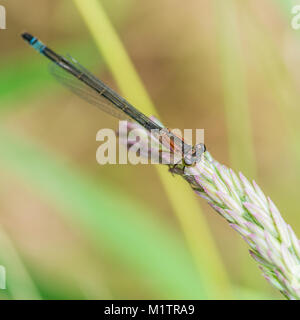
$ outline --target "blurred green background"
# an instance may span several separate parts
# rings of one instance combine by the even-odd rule
[[[46,60],[33,51],[20,37],[21,32],[28,31],[62,54],[69,53],[118,91],[118,79],[112,75],[77,7],[72,0],[29,0],[25,1],[5,0],[1,2],[7,12],[7,29],[0,32],[0,265],[5,266],[7,274],[7,290],[0,290],[0,298],[5,299],[222,299],[278,299],[282,296],[264,280],[256,264],[250,257],[243,241],[203,200],[196,198],[212,238],[201,237],[199,254],[191,249],[186,236],[189,230],[174,213],[174,204],[161,183],[154,166],[138,165],[98,165],[95,158],[97,146],[96,133],[101,128],[117,128],[117,121],[84,102],[59,86],[48,73]],[[227,1],[217,0],[191,0],[187,2],[176,0],[139,1],[135,0],[99,0],[119,36],[164,124],[172,128],[205,128],[205,144],[216,159],[255,180],[280,208],[284,218],[299,235],[300,225],[297,206],[300,171],[299,119],[300,57],[300,32],[291,28],[291,8],[298,1],[276,0]],[[188,216],[190,205],[184,196],[180,200]],[[209,259],[210,255],[219,257],[217,266]],[[205,248],[213,248],[205,255]],[[104,36],[99,29],[99,39]]]

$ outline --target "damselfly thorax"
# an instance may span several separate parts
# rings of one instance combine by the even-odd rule
[[[169,128],[164,128],[160,131],[160,135],[159,137],[161,144],[165,146],[176,156],[179,161],[174,161],[176,162],[172,164],[178,164],[181,162],[187,166],[194,166],[197,162],[201,161],[202,156],[206,149],[205,145],[201,143],[193,146],[185,142],[184,138],[180,136],[175,133]]]

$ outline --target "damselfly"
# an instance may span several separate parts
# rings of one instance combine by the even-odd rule
[[[128,102],[91,73],[70,56],[66,57],[59,55],[49,48],[36,38],[26,32],[21,35],[31,46],[44,56],[52,61],[51,68],[51,72],[59,82],[66,86],[78,95],[92,104],[97,106],[106,112],[120,119],[130,119],[135,121],[152,134],[157,135],[161,139],[162,143],[165,147],[170,148],[172,152],[179,154],[185,165],[193,165],[200,161],[202,155],[206,150],[205,145],[201,143],[194,146],[187,144],[183,139],[172,133],[172,131],[157,124],[134,107]]]

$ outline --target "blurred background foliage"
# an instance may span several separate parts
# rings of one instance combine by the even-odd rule
[[[70,53],[118,91],[118,79],[111,74],[74,2],[63,0],[29,0],[25,2],[2,0],[7,12],[7,30],[0,30],[0,182],[0,262],[7,270],[7,290],[0,290],[0,297],[4,299],[60,299],[225,298],[258,298],[275,299],[281,297],[261,276],[256,264],[249,256],[246,245],[216,213],[197,197],[214,243],[200,234],[202,248],[210,247],[211,254],[220,257],[219,270],[201,249],[196,261],[186,236],[189,230],[182,231],[182,222],[174,213],[174,208],[153,166],[137,165],[99,166],[94,158],[98,144],[94,138],[101,127],[117,129],[117,121],[85,103],[59,86],[47,72],[47,63],[22,41],[19,34],[25,30],[32,33],[60,53]],[[299,97],[300,77],[297,67],[300,63],[299,31],[290,28],[291,8],[297,1],[273,0],[224,1],[192,0],[187,3],[178,0],[148,1],[126,0],[99,0],[104,8],[155,105],[163,123],[172,128],[205,128],[205,143],[216,159],[256,180],[267,194],[271,196],[296,232],[300,234],[300,220],[297,213],[300,153],[299,138]],[[211,267],[217,273],[222,270],[222,283],[207,270]],[[182,203],[189,219],[190,205],[183,196]]]

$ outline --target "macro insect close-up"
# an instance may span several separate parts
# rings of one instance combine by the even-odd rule
[[[124,0],[30,0],[23,2],[13,0],[0,3],[0,122],[0,300],[99,300],[102,315],[125,315],[133,317],[148,315],[180,315],[199,316],[198,300],[300,300],[300,221],[298,207],[300,176],[299,112],[300,72],[300,1],[288,0],[227,0],[192,0],[187,4],[177,0],[150,1]],[[150,304],[151,300],[171,300],[169,304]],[[124,300],[137,302],[129,306]],[[187,301],[176,305],[175,300]]]

